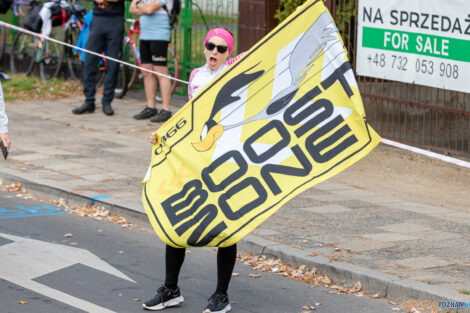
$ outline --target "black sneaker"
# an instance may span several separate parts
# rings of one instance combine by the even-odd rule
[[[172,290],[163,285],[157,289],[157,293],[154,298],[148,301],[143,304],[143,308],[149,310],[155,311],[157,310],[161,310],[167,307],[177,306],[184,301],[183,295],[181,297],[180,289]]]
[[[230,311],[231,307],[229,299],[227,295],[222,294],[218,293],[214,293],[208,300],[210,301],[203,312],[204,313],[225,313]]]
[[[164,122],[171,118],[172,114],[170,111],[167,111],[162,109],[157,115],[151,118],[150,117],[150,122],[155,123],[159,123]]]
[[[157,115],[158,111],[154,108],[146,107],[139,113],[135,115],[133,115],[133,118],[137,120],[147,119]]]

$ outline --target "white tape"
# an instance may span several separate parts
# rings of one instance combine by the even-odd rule
[[[169,79],[177,81],[186,84],[189,82],[182,80],[166,75],[129,63],[124,61],[109,57],[102,54],[91,51],[57,40],[41,34],[35,33],[20,27],[15,26],[6,22],[0,21],[0,26],[4,26],[8,28],[28,34],[37,37],[57,43],[66,46],[100,57],[109,60],[131,67],[157,75],[169,78]]]
[[[470,162],[468,162],[458,159],[446,156],[436,153],[425,150],[411,146],[385,139],[382,139],[381,142],[385,144],[416,153],[422,155],[449,163],[460,166],[468,168],[470,168]]]

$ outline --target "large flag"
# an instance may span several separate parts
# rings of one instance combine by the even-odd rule
[[[379,143],[380,138],[367,123],[359,90],[339,33],[322,0],[310,0],[252,48],[237,62],[222,73],[200,92],[156,132],[159,140],[153,147],[151,166],[144,182],[143,201],[148,216],[158,236],[166,243],[175,247],[216,246],[225,247],[235,243],[265,220],[289,200],[298,194],[340,172],[363,157]]]

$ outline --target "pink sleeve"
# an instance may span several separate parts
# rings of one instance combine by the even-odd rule
[[[227,65],[229,66],[233,64],[237,61],[245,54],[247,53],[245,52],[243,52],[241,53],[234,58],[232,58],[227,61]]]
[[[188,86],[188,94],[189,100],[191,100],[193,96],[192,91],[192,80],[193,80],[195,75],[197,74],[198,70],[197,68],[193,70],[190,75]]]

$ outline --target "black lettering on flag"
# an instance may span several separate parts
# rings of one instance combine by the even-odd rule
[[[326,79],[321,83],[322,86],[324,90],[326,90],[333,85],[336,81],[340,82],[348,97],[350,97],[354,94],[351,88],[348,83],[347,79],[344,75],[347,71],[351,70],[351,66],[349,62],[347,61],[346,61],[338,68]]]
[[[353,134],[345,139],[339,144],[326,152],[322,153],[324,150],[332,146],[340,140],[351,131],[350,127],[346,124],[331,134],[320,142],[316,143],[314,142],[330,132],[342,123],[344,122],[343,116],[339,115],[306,138],[305,145],[307,150],[316,163],[324,163],[329,161],[338,155],[346,149],[358,141],[358,139]]]
[[[231,220],[237,220],[241,218],[266,201],[267,197],[267,193],[265,189],[257,178],[253,177],[248,177],[239,183],[233,186],[225,193],[219,197],[218,203],[220,208],[227,218]],[[234,211],[229,205],[228,200],[235,195],[248,187],[252,187],[252,189],[256,192],[258,197],[250,202],[244,205],[240,208]]]
[[[261,175],[274,195],[281,193],[282,191],[272,175],[273,173],[282,174],[290,176],[304,177],[308,175],[312,168],[312,164],[311,164],[302,150],[298,145],[291,148],[294,154],[299,162],[301,166],[300,168],[296,167],[287,166],[274,164],[267,164],[261,168]]]
[[[162,202],[162,206],[171,224],[174,226],[195,213],[200,206],[202,206],[208,197],[208,192],[202,188],[202,182],[196,179],[189,182],[184,185],[182,191],[173,195],[166,200]]]
[[[316,115],[311,119],[303,124],[302,126],[295,130],[295,135],[299,138],[311,130],[322,122],[328,118],[333,114],[334,110],[333,104],[329,100],[325,99],[319,99],[300,114],[298,115],[302,116],[304,112],[310,115],[314,112],[321,110],[319,109],[323,109],[320,113]]]
[[[207,167],[203,169],[201,175],[204,182],[207,186],[211,192],[218,192],[222,191],[231,184],[241,177],[246,173],[248,168],[248,164],[239,151],[231,150],[219,157],[214,161]],[[220,183],[216,184],[212,178],[211,175],[217,168],[225,163],[230,160],[231,158],[239,167],[236,171],[232,173]]]
[[[191,246],[198,247],[204,246],[211,242],[214,238],[218,236],[223,230],[227,228],[226,224],[222,221],[209,231],[203,239],[199,239],[212,221],[217,217],[217,208],[215,205],[209,204],[197,213],[195,217],[187,221],[175,230],[180,236],[184,233],[190,228],[196,224],[199,223],[196,228],[189,237],[186,243]]]
[[[278,153],[278,152],[289,145],[291,137],[289,133],[282,122],[277,120],[272,120],[267,124],[250,136],[245,142],[243,146],[244,151],[252,162],[257,163],[262,163],[266,161]],[[260,154],[256,152],[252,145],[260,138],[264,135],[268,133],[275,128],[280,136],[281,136],[281,140],[275,144],[271,146],[265,151]]]

